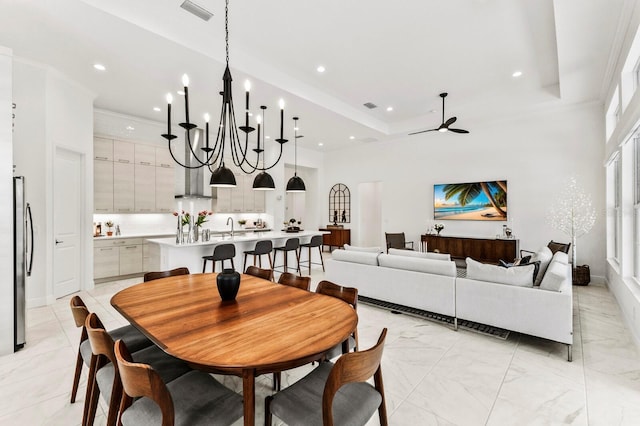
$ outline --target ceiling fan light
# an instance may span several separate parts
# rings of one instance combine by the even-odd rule
[[[290,178],[287,184],[286,188],[286,192],[305,192],[306,188],[304,183],[302,179],[296,175],[295,175],[291,178]]]
[[[225,188],[236,187],[236,182],[235,177],[232,171],[223,165],[221,165],[213,172],[210,181],[210,187],[220,187]]]
[[[446,127],[441,127],[443,128],[439,128],[438,131],[441,132],[447,132],[448,130],[448,128]]]
[[[272,177],[266,172],[262,171],[262,172],[258,173],[255,178],[253,184],[253,190],[262,191],[267,191],[275,189],[275,185]]]

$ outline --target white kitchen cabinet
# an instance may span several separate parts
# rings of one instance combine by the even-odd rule
[[[221,213],[261,213],[265,212],[265,196],[264,191],[257,191],[253,190],[253,185],[254,175],[247,175],[241,172],[234,173],[237,186],[234,188],[217,188],[217,199],[212,207],[213,211]]]
[[[113,140],[99,137],[94,137],[94,160],[113,161]]]
[[[114,191],[114,178],[113,163],[110,161],[94,160],[94,211],[98,213],[107,213],[113,211],[114,201],[113,197]]]
[[[119,213],[130,213],[134,212],[135,204],[135,188],[134,184],[135,172],[135,165],[132,163],[112,163],[113,171],[113,211]]]
[[[173,168],[162,166],[155,166],[155,211],[164,213],[173,212],[175,199],[174,192],[175,194],[175,186],[174,182],[175,178],[175,169]]]
[[[244,211],[244,176],[240,173],[234,173],[236,181],[236,187],[231,189],[231,201],[231,212],[236,213],[240,213]]]
[[[110,246],[104,247],[94,247],[94,278],[96,279],[120,275],[119,274],[119,247]]]
[[[135,163],[135,143],[123,141],[115,140],[113,142],[113,161],[116,163]]]
[[[135,241],[130,241],[126,244],[120,247],[119,248],[119,275],[126,275],[139,273],[143,272],[143,247],[141,239],[135,239]]]
[[[254,211],[257,213],[265,213],[266,211],[266,196],[265,191],[258,191],[252,190],[254,195]]]
[[[253,185],[254,175],[244,175],[241,188],[243,195],[243,212],[251,213],[255,212],[255,197],[254,192],[258,192],[253,190]]]
[[[140,144],[135,144],[135,163],[138,164],[148,166],[156,166],[156,148],[155,146]]]
[[[163,145],[162,147],[155,147],[155,162],[156,166],[166,168],[173,168],[176,164],[171,155],[167,146]]]
[[[135,164],[135,175],[134,184],[135,192],[134,199],[136,212],[145,213],[150,213],[155,211],[156,207],[156,188],[155,171],[156,167],[138,164]]]

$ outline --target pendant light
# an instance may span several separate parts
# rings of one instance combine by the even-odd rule
[[[294,123],[294,176],[291,178],[289,180],[286,187],[286,192],[292,192],[290,193],[301,192],[305,192],[306,188],[302,178],[297,176],[297,141],[298,137],[297,132],[298,128],[297,123],[298,117],[293,117]]]
[[[269,191],[275,189],[275,184],[272,177],[267,173],[264,164],[264,153],[263,155],[262,164],[262,168],[257,170],[261,170],[254,179],[253,184],[253,189],[260,191]],[[261,136],[261,125],[264,121],[264,111],[268,108],[265,106],[261,106],[262,116],[256,116],[257,126],[257,148],[253,150],[259,155],[265,150],[260,148]],[[262,146],[265,146],[264,141],[264,136],[265,131],[263,134]]]

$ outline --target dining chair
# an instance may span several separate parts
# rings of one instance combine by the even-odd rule
[[[256,266],[250,265],[246,270],[246,274],[261,278],[267,280],[272,280],[273,272],[271,269],[262,269]]]
[[[384,327],[376,345],[367,350],[342,355],[335,363],[323,362],[309,374],[287,388],[265,398],[265,426],[271,426],[273,414],[289,425],[303,425],[307,426],[324,425],[365,425],[374,413],[378,411],[380,426],[388,425],[381,367],[381,360],[387,331]],[[373,376],[374,386],[367,382]]]
[[[232,268],[235,270],[234,262],[234,258],[236,255],[236,248],[234,244],[222,244],[214,247],[213,254],[206,256],[202,256],[203,260],[203,273],[207,272],[206,271],[206,267],[207,261],[212,261],[213,265],[212,272],[215,272],[215,266],[217,261],[220,261],[222,265],[222,269],[224,270],[224,260],[230,260]]]
[[[294,274],[286,272],[283,272],[278,279],[278,283],[281,284],[299,288],[303,290],[310,291],[311,277],[298,276]]]
[[[146,282],[158,279],[167,277],[184,275],[188,275],[191,273],[187,267],[180,267],[167,271],[157,271],[149,272],[145,273],[143,278],[144,282]]]
[[[270,268],[273,269],[273,264],[271,256],[271,252],[273,251],[273,244],[271,240],[262,240],[256,242],[253,250],[248,250],[243,252],[244,254],[243,270],[246,270],[247,257],[252,254],[253,258],[253,265],[256,266],[256,256],[257,258],[259,267],[262,268],[261,260],[263,255],[267,255],[268,257]]]
[[[295,253],[297,264],[295,269],[301,274],[300,267],[300,257],[298,250],[300,245],[299,238],[290,238],[285,241],[285,246],[274,247],[274,258],[273,262],[275,265],[278,252],[282,252],[284,257],[284,261],[283,265],[273,266],[274,271],[277,267],[284,266],[284,272],[288,272],[289,267],[288,264],[288,254],[293,251]]]
[[[79,343],[75,370],[70,402],[75,403],[83,363],[89,368],[92,352],[85,325],[86,319],[90,312],[82,299],[78,295],[71,297],[70,306],[76,327],[81,328],[81,334]],[[136,351],[154,344],[134,327],[129,325],[114,329],[107,332],[115,339],[122,339],[135,351]]]
[[[299,261],[301,264],[308,263],[309,270],[309,274],[311,274],[311,265],[314,264],[318,265],[322,265],[323,272],[325,270],[322,251],[323,239],[322,235],[314,235],[308,243],[300,244],[300,258],[301,256],[303,248],[308,248],[308,259]],[[318,248],[320,259],[320,263],[312,262],[312,248]]]
[[[243,416],[243,400],[241,396],[221,384],[209,374],[199,371],[193,370],[171,381],[164,380],[153,366],[143,363],[135,362],[123,341],[115,342],[115,354],[124,392],[120,408],[120,423],[125,426],[155,425],[170,426],[230,425]]]
[[[414,250],[413,241],[405,241],[405,232],[399,233],[386,233],[385,231],[385,236],[387,249],[387,253],[389,248],[401,249],[410,250]],[[409,249],[408,245],[412,246]]]
[[[357,288],[351,287],[344,287],[336,284],[329,281],[323,280],[316,287],[316,293],[325,295],[337,298],[347,303],[357,312],[358,291]],[[358,332],[356,327],[347,341],[337,345],[325,354],[325,359],[331,359],[341,354],[346,353],[352,350],[357,351],[358,345]]]
[[[114,426],[117,420],[118,410],[122,395],[122,387],[114,352],[114,340],[106,331],[103,324],[95,313],[90,313],[87,317],[85,325],[92,351],[82,425],[87,426],[92,426],[95,418],[99,396],[102,392],[103,398],[108,405],[107,426]],[[183,361],[168,355],[154,344],[134,353],[134,359],[138,362],[149,363],[159,370],[166,381],[172,380],[190,371],[189,366]]]

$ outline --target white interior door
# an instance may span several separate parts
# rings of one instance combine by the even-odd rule
[[[83,209],[82,190],[82,158],[81,154],[63,149],[57,147],[54,168],[54,197],[53,201],[54,221],[54,233],[55,241],[53,265],[54,277],[54,297],[58,298],[80,290],[82,257],[81,242],[80,238],[82,226]]]

